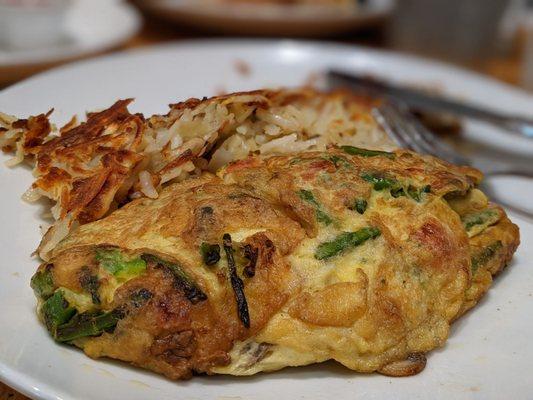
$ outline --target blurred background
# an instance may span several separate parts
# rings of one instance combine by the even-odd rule
[[[5,87],[35,73],[60,64],[105,53],[189,39],[229,37],[276,37],[314,39],[356,44],[417,54],[461,65],[514,85],[533,90],[533,1],[523,0],[137,0],[131,1],[109,0],[0,0],[0,87]]]

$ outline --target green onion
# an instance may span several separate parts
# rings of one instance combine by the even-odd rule
[[[392,159],[396,158],[395,157],[394,153],[382,151],[372,150],[360,148],[352,146],[341,146],[341,149],[345,152],[351,155],[356,155],[365,157],[369,157],[382,156]]]
[[[349,207],[347,207],[351,210],[354,210],[358,212],[360,214],[364,214],[365,210],[366,211],[368,204],[366,200],[361,198],[357,198],[359,199],[355,199],[354,203]]]
[[[475,274],[478,268],[486,264],[503,246],[502,242],[499,240],[489,245],[483,249],[477,254],[473,256],[471,262],[471,266],[472,274]]]
[[[65,299],[61,290],[57,290],[51,297],[42,304],[41,311],[47,329],[54,335],[55,335],[57,328],[71,319],[76,313],[76,309],[70,306],[67,300]]]
[[[295,158],[293,158],[289,163],[289,165],[295,165],[297,164],[305,161],[306,160],[301,158],[297,157]]]
[[[349,161],[345,158],[340,156],[327,154],[322,158],[333,163],[336,168],[341,167],[351,168],[352,166]]]
[[[303,189],[297,192],[298,196],[303,200],[311,204],[315,207],[316,217],[318,221],[327,225],[331,224],[333,221],[331,217],[327,213],[323,211],[322,207],[316,200],[312,192],[308,190]]]
[[[238,316],[242,323],[246,328],[250,328],[250,319],[248,306],[244,291],[244,284],[238,275],[234,257],[234,250],[232,246],[232,242],[231,235],[226,232],[223,236],[223,246],[226,254],[229,276],[230,282],[236,299]]]
[[[89,336],[96,336],[115,327],[120,319],[124,318],[125,314],[121,309],[116,309],[106,313],[93,313],[87,312],[74,316],[69,322],[58,327],[55,335],[55,339],[60,342],[67,342]]]
[[[464,226],[467,231],[474,227],[474,226],[487,224],[488,225],[492,224],[498,221],[500,216],[498,212],[494,209],[488,209],[480,212],[469,214],[463,217],[462,220]]]
[[[323,260],[334,256],[344,251],[349,248],[358,246],[362,244],[366,241],[378,237],[380,234],[380,229],[373,227],[366,227],[354,232],[344,232],[338,236],[332,241],[323,243],[318,246],[315,252],[315,258],[319,260]]]
[[[421,197],[420,193],[418,189],[411,185],[409,185],[407,191],[407,192],[411,198],[413,198],[416,202],[420,202],[421,198]]]
[[[53,295],[55,286],[54,285],[51,269],[53,266],[52,264],[48,264],[43,268],[40,269],[32,276],[30,286],[34,291],[37,296],[43,299],[46,299]]]
[[[199,302],[207,300],[207,296],[196,284],[182,268],[179,264],[165,261],[156,256],[149,254],[144,254],[142,257],[144,261],[154,263],[158,266],[165,268],[171,272],[174,276],[176,286],[184,292],[185,296],[191,303],[195,304]]]
[[[139,257],[129,260],[128,261],[119,249],[97,249],[95,257],[97,262],[107,271],[119,279],[126,280],[141,274],[146,270],[146,262]]]
[[[365,173],[361,175],[361,178],[368,182],[373,184],[373,188],[378,191],[382,190],[387,188],[396,187],[398,183],[395,179],[391,179],[380,176],[376,174]]]
[[[210,244],[205,242],[201,244],[200,249],[203,261],[206,265],[211,266],[217,264],[220,259],[220,246],[217,244]]]
[[[143,305],[149,300],[153,297],[153,293],[147,289],[143,288],[141,288],[130,295],[131,302],[134,307],[137,308],[141,307]]]
[[[99,287],[99,280],[97,276],[92,274],[89,267],[85,266],[80,269],[79,282],[81,287],[89,293],[91,294],[92,302],[95,304],[100,304],[100,299],[98,291]]]
[[[399,186],[397,187],[393,187],[390,191],[391,196],[395,198],[397,198],[401,196],[405,196],[405,191],[403,187]]]

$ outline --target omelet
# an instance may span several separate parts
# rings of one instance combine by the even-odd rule
[[[225,166],[215,174],[207,173],[164,188],[158,199],[144,198],[132,201],[105,218],[78,227],[52,251],[49,261],[40,266],[31,282],[39,300],[38,313],[54,340],[80,347],[88,356],[118,359],[175,379],[189,378],[193,373],[247,375],[334,360],[354,371],[400,376],[418,374],[426,365],[426,353],[445,344],[452,322],[474,306],[490,287],[493,277],[507,265],[519,243],[519,228],[477,188],[483,176],[475,169],[457,166],[405,150],[386,152],[347,146],[330,146],[327,150],[271,156],[251,156]]]

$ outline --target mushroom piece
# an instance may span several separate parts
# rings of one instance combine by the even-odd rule
[[[424,353],[412,353],[404,360],[398,360],[390,363],[380,368],[378,371],[380,373],[387,376],[397,377],[401,377],[415,375],[419,373],[425,368],[427,360]]]

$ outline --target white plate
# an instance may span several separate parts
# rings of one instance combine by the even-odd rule
[[[4,68],[32,64],[45,64],[81,57],[93,53],[106,50],[117,46],[129,39],[139,30],[141,23],[140,15],[135,8],[121,0],[75,0],[67,14],[65,24],[65,41],[56,45],[28,50],[9,50],[0,47],[0,71]]]
[[[281,36],[323,36],[341,33],[375,24],[380,21],[390,13],[394,4],[394,0],[367,0],[366,4],[351,8],[341,8],[334,6],[271,4],[222,4],[210,3],[206,0],[135,0],[138,5],[165,18],[175,22],[205,29],[237,34]]]
[[[0,270],[0,378],[31,397],[47,399],[226,399],[390,399],[524,399],[531,398],[531,373],[533,320],[530,316],[533,305],[533,225],[513,216],[521,228],[522,244],[509,268],[498,278],[490,292],[476,308],[454,324],[449,341],[444,348],[430,353],[425,371],[414,377],[394,379],[378,375],[357,374],[330,363],[244,378],[218,377],[198,377],[186,382],[171,382],[159,376],[115,362],[91,360],[75,349],[55,344],[37,320],[34,312],[35,300],[28,282],[38,263],[29,256],[39,241],[39,208],[22,203],[19,196],[31,182],[30,171],[24,168],[9,169],[0,167],[1,198],[0,251],[2,259]],[[220,90],[243,90],[266,86],[295,85],[302,83],[310,72],[330,64],[356,70],[373,71],[398,80],[441,83],[451,91],[492,106],[517,111],[531,110],[531,97],[490,80],[452,68],[415,59],[351,47],[292,42],[215,41],[184,43],[102,58],[66,66],[40,75],[0,92],[0,110],[22,116],[45,111],[55,106],[54,120],[59,123],[66,122],[72,114],[105,107],[118,98],[138,97],[131,110],[147,113],[165,112],[167,104],[192,96],[211,95]],[[236,59],[250,63],[251,75],[243,76],[235,66]],[[519,185],[514,194],[530,199],[527,187]],[[0,155],[0,162],[8,158]]]

